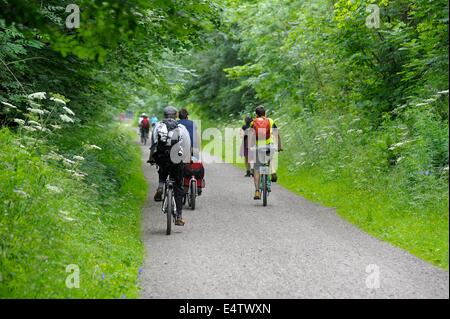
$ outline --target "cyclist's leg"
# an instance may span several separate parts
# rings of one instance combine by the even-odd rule
[[[170,174],[174,180],[174,192],[175,200],[177,208],[177,218],[182,218],[183,196],[184,198],[183,177],[183,164],[179,164],[175,165],[172,165],[170,170]]]
[[[155,201],[161,201],[162,199],[163,187],[166,181],[167,177],[169,173],[167,169],[164,164],[160,163],[159,164],[157,163],[158,164],[158,168],[159,182],[158,187],[155,193],[154,198]]]

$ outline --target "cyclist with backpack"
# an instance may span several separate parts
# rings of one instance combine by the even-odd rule
[[[254,162],[253,175],[255,187],[255,192],[254,199],[257,200],[261,199],[260,188],[259,190],[260,180],[259,168],[263,164],[266,157],[272,158],[274,149],[276,147],[278,151],[282,151],[281,143],[281,139],[277,127],[272,118],[267,118],[265,109],[263,105],[261,105],[255,108],[256,118],[250,123],[249,140],[249,148],[253,147],[254,153],[252,157]],[[271,181],[273,182],[277,182],[277,176],[274,165],[271,165],[271,172],[272,170]],[[275,138],[276,143],[275,145],[272,136]],[[272,160],[270,164],[274,164]]]
[[[177,217],[175,223],[178,226],[184,226],[185,222],[182,218],[182,210],[184,194],[183,181],[183,171],[184,163],[190,163],[190,157],[191,141],[186,127],[176,122],[177,110],[171,106],[167,106],[164,110],[164,119],[156,124],[152,134],[149,163],[158,165],[159,185],[154,196],[154,201],[162,201],[163,187],[169,174],[174,182],[174,193]]]

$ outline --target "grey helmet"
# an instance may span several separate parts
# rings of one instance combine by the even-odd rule
[[[168,105],[164,110],[164,117],[167,118],[175,118],[178,111],[177,110],[175,107]]]

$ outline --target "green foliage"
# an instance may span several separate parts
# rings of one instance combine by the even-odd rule
[[[186,91],[182,98],[193,102],[197,112],[209,117],[221,117],[213,123],[229,123],[229,114],[245,114],[261,101],[275,119],[284,140],[280,168],[280,181],[293,190],[338,209],[341,214],[364,229],[442,267],[448,268],[448,5],[444,0],[434,1],[295,1],[230,1],[228,10],[222,15],[224,33],[231,36],[214,37],[213,48],[193,51],[187,63],[197,74],[186,84]],[[377,4],[380,9],[381,27],[373,29],[366,26],[369,4]],[[247,90],[255,94],[244,104],[242,98]],[[227,52],[233,52],[234,58],[227,60],[222,56]]]
[[[54,136],[52,143],[42,143],[37,149],[26,137],[20,138],[4,128],[0,133],[0,186],[2,190],[0,197],[1,222],[0,229],[2,257],[0,263],[2,282],[0,289],[0,296],[11,298],[78,298],[82,297],[103,298],[138,297],[137,278],[142,261],[143,249],[140,239],[140,208],[146,196],[146,184],[141,172],[139,148],[130,142],[130,137],[116,126],[92,127],[69,129],[65,135]],[[75,264],[80,267],[80,289],[70,289],[66,287],[66,265]],[[87,150],[82,143],[91,143],[100,146],[101,150]],[[84,160],[77,159],[81,154]]]

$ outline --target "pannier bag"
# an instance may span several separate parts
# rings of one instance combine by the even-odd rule
[[[185,186],[189,186],[189,182],[192,176],[194,176],[197,180],[198,187],[203,188],[205,187],[204,174],[204,168],[202,163],[200,162],[195,162],[193,163],[188,163],[184,165],[184,184]]]

